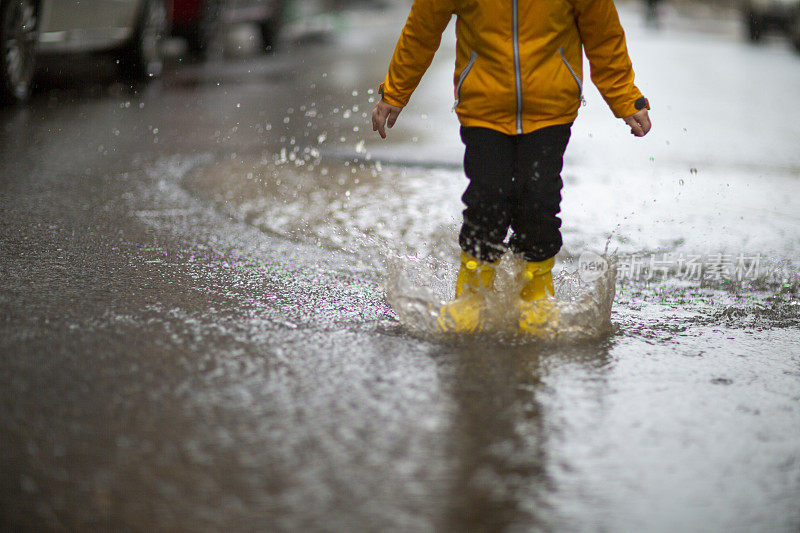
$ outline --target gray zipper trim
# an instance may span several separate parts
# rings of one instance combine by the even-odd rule
[[[569,71],[578,86],[579,92],[579,99],[582,105],[586,104],[582,89],[582,80],[576,73],[564,55],[564,51],[563,47],[558,48],[558,53],[559,53],[563,62]]]
[[[523,134],[522,121],[522,87],[519,48],[518,23],[518,0],[513,0],[512,4],[513,46],[515,74],[517,107],[516,110],[516,128],[517,134]]]
[[[460,93],[462,85],[466,77],[470,71],[478,57],[477,52],[471,50],[470,58],[469,62],[462,71],[457,82],[455,91],[456,93],[456,97],[455,102],[452,108],[453,113],[455,111],[460,102]]]

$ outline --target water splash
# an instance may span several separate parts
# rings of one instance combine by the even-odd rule
[[[618,259],[612,254],[603,256],[610,266],[603,275],[589,283],[582,281],[577,269],[564,268],[554,278],[555,296],[551,301],[558,310],[542,326],[540,334],[534,335],[520,331],[518,302],[521,285],[522,260],[512,256],[504,258],[498,267],[495,289],[483,291],[480,295],[483,299],[485,311],[482,315],[485,321],[480,329],[480,335],[489,336],[509,343],[525,343],[534,341],[571,342],[599,339],[612,332],[611,313],[615,292]],[[442,274],[442,261],[412,257],[394,258],[389,263],[385,290],[388,302],[405,328],[414,335],[428,338],[456,335],[442,333],[437,321],[441,307],[451,298],[447,294],[455,283]]]

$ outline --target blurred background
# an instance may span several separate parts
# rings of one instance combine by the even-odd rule
[[[253,48],[266,52],[274,51],[281,39],[286,45],[304,34],[314,33],[318,37],[335,26],[336,16],[344,10],[357,8],[377,10],[404,3],[398,0],[91,0],[75,3],[44,0],[20,0],[3,2],[2,23],[3,63],[0,72],[0,99],[7,102],[24,100],[33,86],[34,75],[42,68],[41,56],[60,54],[103,51],[109,53],[119,65],[121,75],[131,79],[150,79],[159,75],[163,57],[202,60],[219,52],[228,33],[241,24],[249,24],[257,39],[250,38]],[[643,0],[641,4],[630,8],[640,10],[651,27],[691,23],[697,31],[709,30],[723,23],[736,24],[743,38],[756,43],[765,38],[783,38],[800,51],[800,3],[795,0]],[[49,69],[62,68],[69,59],[63,57],[50,64]],[[631,6],[636,0],[621,0],[620,5]],[[243,47],[238,44],[228,47],[239,50]]]

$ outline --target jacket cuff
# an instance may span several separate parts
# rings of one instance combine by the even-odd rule
[[[612,110],[617,118],[625,118],[630,116],[643,109],[650,110],[649,100],[640,94],[639,96],[632,99],[626,99],[625,102],[618,106],[614,106]]]
[[[396,107],[405,107],[406,103],[400,101],[390,96],[387,96],[385,92],[385,87],[386,83],[384,82],[380,84],[378,91],[384,101],[389,104]]]

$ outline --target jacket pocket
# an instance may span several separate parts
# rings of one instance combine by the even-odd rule
[[[462,71],[456,84],[455,91],[455,102],[452,108],[452,111],[455,111],[460,102],[460,96],[461,88],[466,78],[473,66],[478,57],[477,52],[471,50],[470,58],[468,63]]]
[[[563,47],[559,47],[558,52],[562,61],[575,81],[578,87],[580,104],[585,105],[586,103],[585,99],[583,95],[582,86],[583,84],[581,79],[576,73],[564,55],[564,51]]]

